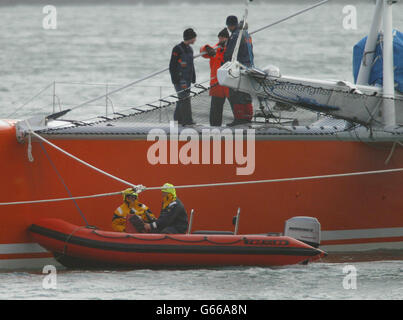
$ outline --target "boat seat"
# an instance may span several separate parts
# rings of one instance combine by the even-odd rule
[[[206,230],[198,230],[191,233],[194,234],[198,234],[215,235],[231,235],[235,234],[231,231],[224,231]]]

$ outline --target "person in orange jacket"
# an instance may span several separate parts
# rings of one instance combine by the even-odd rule
[[[217,70],[223,65],[224,61],[224,54],[226,49],[226,45],[229,38],[229,31],[225,28],[219,32],[218,36],[219,42],[213,47],[208,45],[204,45],[200,50],[201,53],[206,52],[201,56],[210,60],[210,88],[209,95],[211,96],[210,119],[210,126],[221,126],[222,122],[223,106],[227,98],[230,103],[232,109],[232,104],[229,99],[229,87],[224,87],[219,85],[217,77]]]
[[[132,188],[122,191],[124,203],[115,210],[112,220],[112,230],[119,232],[145,232],[144,226],[140,221],[151,223],[156,220],[155,216],[153,215],[148,207],[138,201],[138,193]]]

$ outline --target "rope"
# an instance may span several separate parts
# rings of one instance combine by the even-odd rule
[[[123,115],[119,117],[110,118],[99,116],[94,118],[86,119],[86,123],[80,123],[80,125],[90,125],[99,124],[105,122],[112,121],[124,118],[136,116],[145,113],[159,109],[163,109],[168,107],[172,105],[177,101],[188,99],[188,97],[180,99],[178,98],[174,98],[174,101],[169,101],[165,99],[172,98],[172,95],[168,95],[163,97],[146,104],[142,104],[134,107],[128,107],[130,108],[120,110],[120,112],[126,112],[131,111],[131,113]],[[207,83],[212,79],[208,79],[193,85],[189,88],[195,88],[201,90],[193,95],[196,96],[201,94],[210,89],[210,87],[206,88],[201,84]],[[40,130],[37,130],[38,132],[49,131],[55,132],[53,131],[60,129],[65,129],[67,125],[63,124],[59,124],[61,125],[54,126],[50,129],[48,128]],[[152,107],[152,110],[148,109],[140,109],[145,106]],[[161,104],[162,101],[165,105],[156,106],[155,104]],[[177,93],[180,93],[189,89],[185,89]],[[95,118],[97,121],[91,123]],[[138,111],[133,114],[133,110]],[[100,122],[99,118],[103,118]],[[63,119],[63,121],[69,121],[64,119]]]
[[[290,19],[305,12],[315,8],[328,2],[330,0],[324,0],[322,1],[317,3],[313,5],[295,13],[291,15],[277,21],[266,26],[260,28],[249,33],[251,35],[273,26],[280,23]]]
[[[32,153],[32,143],[31,134],[29,134],[28,137],[28,143],[27,152],[28,160],[31,162],[35,161],[34,160]]]
[[[51,159],[43,145],[42,142],[39,142],[40,145],[45,155],[49,161],[63,185],[71,199],[72,199],[75,205],[79,213],[83,219],[87,227],[89,224],[84,214],[78,205],[78,204],[74,198],[73,200],[73,196],[66,184],[64,180]]]
[[[104,197],[109,196],[120,195],[123,193],[121,191],[117,192],[113,192],[92,195],[63,198],[46,199],[42,200],[21,201],[12,202],[0,203],[0,206],[13,205],[35,204],[52,202],[56,202],[72,200],[86,199]]]
[[[180,239],[170,235],[164,235],[163,237],[154,239],[150,238],[143,238],[133,235],[135,234],[131,234],[125,233],[124,235],[120,236],[112,236],[97,232],[98,231],[94,230],[91,232],[93,233],[100,237],[112,239],[131,239],[147,241],[162,241],[167,239],[185,243],[200,243],[205,242],[218,245],[231,245],[242,242],[243,241],[248,238],[244,236],[239,236],[239,238],[228,242],[220,242],[214,241],[210,239],[206,236],[204,235],[200,235],[201,239],[193,240]]]
[[[342,177],[358,176],[363,175],[377,174],[388,173],[399,172],[403,171],[403,168],[397,168],[395,169],[391,169],[371,171],[357,172],[348,173],[340,174],[336,174],[313,176],[302,177],[286,178],[275,179],[259,180],[247,181],[231,182],[221,183],[201,184],[189,185],[175,186],[174,185],[175,189],[190,188],[214,187],[223,186],[227,186],[242,185],[253,184],[268,183],[283,182],[296,181],[311,180],[324,179]],[[145,187],[145,190],[159,190],[164,187]]]
[[[403,147],[403,144],[399,141],[395,141],[392,146],[391,150],[386,160],[385,161],[385,165],[387,165],[391,159],[394,153],[396,146],[398,145],[402,147]]]
[[[67,248],[68,242],[74,234],[76,232],[80,229],[85,228],[87,227],[84,226],[80,226],[76,228],[68,235],[68,236],[65,241],[62,254],[65,255],[66,255],[67,251]]]
[[[33,135],[44,142],[61,152],[66,155],[77,161],[94,170],[111,178],[129,186],[135,188],[136,186],[134,184],[122,179],[117,177],[102,170],[86,162],[71,154],[52,143],[39,135],[33,131],[30,125],[28,120],[25,120],[25,124],[26,123],[29,130],[29,133]]]
[[[127,84],[111,91],[106,94],[97,97],[89,100],[77,105],[70,108],[70,111],[91,103],[109,96],[113,94],[123,90],[136,84],[144,81],[162,73],[170,69],[168,68],[164,68],[164,69],[157,71],[142,78]]]
[[[389,169],[372,171],[356,172],[340,174],[321,175],[317,176],[312,176],[289,178],[272,179],[262,180],[247,181],[231,182],[221,183],[199,184],[189,185],[175,186],[176,189],[192,188],[213,187],[225,186],[246,185],[250,184],[271,183],[283,182],[298,181],[310,180],[325,179],[343,177],[360,176],[364,175],[379,174],[399,172],[403,172],[403,168],[397,168],[395,169]],[[92,195],[67,198],[50,199],[29,201],[10,202],[4,203],[0,203],[0,206],[9,205],[29,204],[50,202],[63,201],[75,199],[85,199],[109,196],[121,194],[123,192],[119,191],[120,192],[115,192]],[[144,187],[144,190],[160,190],[165,187]]]
[[[276,179],[256,180],[250,181],[228,182],[222,183],[200,184],[189,185],[175,186],[176,189],[191,188],[213,187],[242,185],[251,184],[270,183],[277,182],[296,181],[335,178],[338,177],[344,177],[364,175],[375,174],[398,172],[403,171],[403,168],[398,168],[394,169],[390,169],[371,171],[358,172],[339,174],[334,174],[304,177],[286,178]],[[29,133],[53,147],[59,151],[90,168],[111,178],[135,188],[139,188],[140,192],[146,190],[160,190],[164,187],[145,187],[141,185],[135,185],[117,177],[91,165],[88,163],[76,157],[35,133],[31,127],[28,120],[25,121],[29,130]],[[100,194],[90,196],[86,196],[65,198],[41,200],[0,203],[0,205],[7,205],[28,204],[50,202],[91,198],[121,194],[121,192],[116,192],[112,193]]]
[[[24,107],[34,99],[40,95],[49,88],[55,84],[53,82],[51,83],[41,90],[35,95],[23,103],[20,107],[16,108],[13,112],[7,115],[6,118],[9,118],[13,116]]]

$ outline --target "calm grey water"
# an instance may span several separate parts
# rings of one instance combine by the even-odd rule
[[[43,6],[0,6],[0,117],[23,118],[43,112],[51,113],[53,106],[53,86],[49,87],[33,102],[20,109],[24,102],[56,80],[57,107],[65,108],[99,95],[119,84],[125,84],[168,66],[171,48],[181,40],[182,30],[192,26],[199,35],[194,48],[196,52],[204,43],[214,44],[219,30],[224,27],[225,17],[230,14],[243,15],[243,5],[181,4],[154,5],[119,5],[79,6],[57,5],[57,30],[46,30],[42,28]],[[280,269],[258,268],[240,268],[153,271],[149,270],[92,272],[86,271],[58,271],[56,290],[42,288],[43,274],[22,272],[0,273],[0,299],[236,299],[401,299],[403,295],[403,265],[401,261],[379,261],[374,262],[349,263],[357,270],[356,289],[344,289],[343,284],[345,263],[318,263],[306,266],[294,266]],[[271,64],[278,65],[283,74],[316,78],[352,80],[352,48],[367,32],[372,15],[373,1],[356,3],[357,15],[357,30],[346,30],[343,26],[345,2],[332,2],[253,36],[256,65],[262,67]],[[138,104],[150,101],[172,91],[168,73],[161,75],[111,98],[117,111],[129,104]],[[249,13],[250,32],[293,13],[307,6],[307,2],[288,3],[267,1],[271,4],[252,4]],[[95,112],[105,112],[104,101],[92,104],[91,108],[80,109],[74,116],[87,118]],[[197,59],[196,66],[199,81],[208,79],[209,73],[207,60]],[[403,31],[403,2],[394,9],[394,27]],[[87,85],[75,88],[78,82]]]
[[[401,261],[381,261],[379,262],[339,263],[316,263],[306,266],[293,266],[276,269],[264,268],[236,268],[156,271],[152,270],[118,271],[62,271],[57,273],[55,289],[43,289],[43,283],[46,275],[39,273],[35,274],[19,272],[0,274],[0,299],[110,299],[173,300],[193,299],[197,300],[234,299],[288,299],[403,299],[403,265]],[[356,274],[355,283],[344,277],[353,275],[350,271],[351,266],[355,268]]]

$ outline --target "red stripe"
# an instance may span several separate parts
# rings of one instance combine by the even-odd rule
[[[50,258],[54,256],[51,253],[47,252],[40,252],[38,253],[28,253],[10,254],[0,254],[0,260],[11,259],[21,259],[40,258]]]

